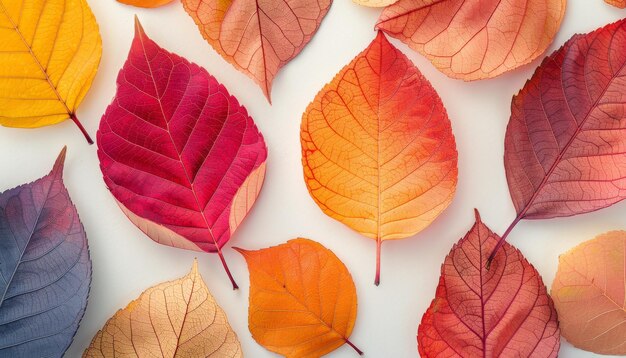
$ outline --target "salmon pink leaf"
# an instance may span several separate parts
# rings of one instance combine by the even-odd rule
[[[418,330],[418,346],[421,357],[556,357],[559,349],[559,331],[556,311],[539,274],[517,249],[507,243],[498,252],[488,270],[485,265],[488,256],[499,241],[499,237],[483,224],[477,211],[476,222],[470,231],[451,249],[442,266],[441,275],[435,298],[424,315]]]
[[[509,189],[517,214],[516,218],[503,235],[503,241],[521,219],[543,219],[576,215],[605,208],[626,198],[626,87],[626,20],[622,20],[585,35],[575,35],[562,47],[546,58],[520,92],[512,99],[511,116],[506,132],[504,161]]]
[[[279,70],[300,53],[316,32],[331,5],[331,0],[182,0],[185,9],[194,20],[203,36],[207,41],[225,60],[250,77],[260,86],[269,101],[272,83]]]
[[[619,8],[626,8],[626,0],[605,0],[605,2],[611,5],[615,6]]]
[[[71,343],[85,311],[91,280],[91,264],[85,232],[76,210],[63,183],[62,174],[66,151],[64,147],[52,170],[47,176],[28,184],[0,193],[0,357],[61,357]]]
[[[539,57],[551,43],[559,28],[564,15],[566,0],[515,0],[511,1],[493,0],[401,0],[385,8],[376,27],[390,35],[399,39],[426,57],[441,71],[448,76],[469,81],[495,77],[526,64]]]
[[[128,58],[117,79],[118,91],[102,118],[97,136],[100,165],[107,186],[129,219],[156,242],[185,249],[217,253],[233,284],[237,288],[224,259],[221,249],[228,241],[255,201],[263,183],[267,150],[262,136],[244,107],[204,69],[177,55],[167,52],[146,36],[137,20],[135,37]]]

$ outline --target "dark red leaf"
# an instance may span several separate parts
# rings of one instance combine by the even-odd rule
[[[499,237],[481,222],[480,216],[476,211],[476,224],[452,249],[445,260],[435,298],[424,315],[418,330],[418,346],[421,357],[556,357],[559,349],[559,331],[556,311],[539,274],[517,249],[506,242],[498,252],[488,270],[485,265],[487,258],[499,241]]]

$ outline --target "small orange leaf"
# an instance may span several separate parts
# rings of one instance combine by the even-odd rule
[[[615,6],[619,8],[626,8],[626,0],[605,0],[605,2],[611,5]]]
[[[117,0],[118,2],[129,5],[146,8],[153,8],[163,6],[173,1],[171,0]]]
[[[189,274],[177,280],[160,284],[148,289],[126,307],[115,314],[96,335],[83,355],[83,358],[148,357],[243,357],[240,344],[235,333],[231,328],[224,312],[217,304],[197,270],[197,264],[195,261]]]
[[[347,343],[360,354],[362,353],[348,340],[355,322],[357,310],[357,299],[355,286],[351,276],[344,264],[330,250],[311,240],[299,238],[278,246],[255,251],[238,250],[246,259],[250,273],[249,328],[255,340],[269,350],[290,358],[305,357],[320,357]]]
[[[576,347],[601,354],[622,355],[626,354],[626,230],[609,232],[583,243],[566,253],[560,256],[558,271],[552,286],[551,292],[559,317],[562,335]]]
[[[528,63],[537,58],[544,52],[553,40],[559,28],[564,15],[566,0],[531,0],[513,1],[491,0],[401,0],[384,10],[379,19],[376,28],[384,31],[391,36],[398,38],[426,57],[441,71],[449,77],[470,81],[494,77]]]
[[[457,151],[449,120],[440,98],[430,84],[404,54],[390,44],[380,31],[375,40],[320,91],[303,115],[301,129],[302,159],[306,184],[312,197],[326,214],[364,235],[377,241],[377,271],[375,283],[379,282],[380,246],[384,240],[408,238],[426,228],[451,202],[457,184]]]

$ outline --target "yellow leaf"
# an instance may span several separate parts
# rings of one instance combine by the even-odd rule
[[[243,357],[241,347],[236,335],[230,326],[224,312],[217,304],[197,270],[197,265],[195,261],[190,273],[180,279],[160,284],[147,290],[125,308],[117,312],[94,337],[89,348],[84,352],[83,357],[234,357]]]
[[[0,0],[0,72],[0,124],[9,127],[32,128],[55,124],[71,117],[91,144],[90,139],[74,113],[89,89],[96,73],[101,58],[102,46],[97,23],[87,3],[83,0]]]

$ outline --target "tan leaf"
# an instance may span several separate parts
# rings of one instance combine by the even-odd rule
[[[621,355],[626,354],[626,231],[613,231],[599,236],[580,245],[560,256],[558,272],[553,283],[551,292],[560,320],[562,335],[574,346],[597,353]]]
[[[224,312],[217,304],[197,270],[197,263],[195,261],[189,274],[177,280],[162,283],[148,289],[126,307],[115,314],[95,336],[89,348],[84,352],[83,357],[243,357],[241,347],[236,335],[230,326]]]

